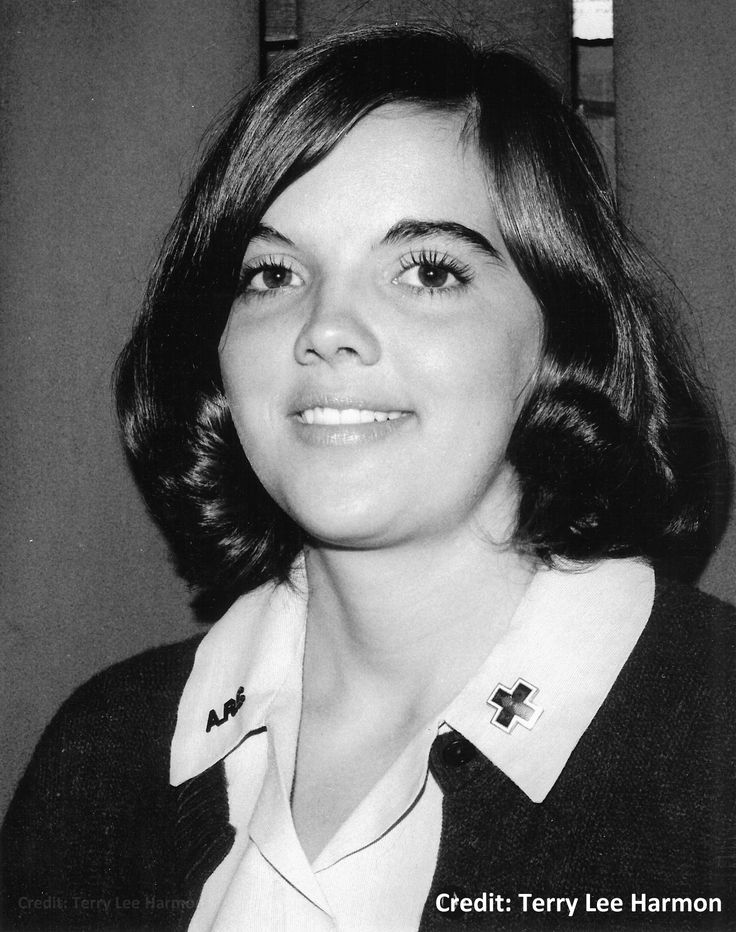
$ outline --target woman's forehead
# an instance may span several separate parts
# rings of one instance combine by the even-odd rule
[[[263,223],[292,238],[288,230],[304,235],[324,224],[353,233],[359,230],[382,236],[388,228],[403,218],[455,220],[494,233],[495,221],[488,194],[487,170],[474,140],[467,137],[467,112],[434,110],[414,104],[389,104],[376,109],[357,122],[327,156],[283,191],[264,214]]]

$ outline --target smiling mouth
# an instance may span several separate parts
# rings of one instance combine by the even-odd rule
[[[365,424],[395,420],[405,416],[405,412],[396,410],[384,411],[368,409],[319,407],[312,407],[299,412],[297,416],[301,423],[320,426],[352,425]]]

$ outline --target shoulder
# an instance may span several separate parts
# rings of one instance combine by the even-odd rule
[[[675,669],[683,676],[705,677],[712,687],[717,681],[733,683],[736,677],[736,609],[729,604],[689,586],[670,580],[657,578],[654,603],[648,625],[642,638],[642,646],[648,649],[650,662],[655,653],[657,666]]]
[[[636,878],[636,890],[670,895],[677,888],[699,896],[710,890],[718,894],[730,888],[736,848],[736,811],[733,804],[736,783],[736,613],[732,607],[690,587],[657,579],[654,602],[648,622],[607,697],[575,749],[559,781],[545,802],[548,818],[561,826],[559,832],[576,832],[575,843],[588,860],[586,870],[597,871],[613,889],[627,890],[632,878]]]
[[[656,579],[655,599],[653,609],[653,615],[666,616],[675,620],[683,620],[690,624],[707,624],[726,625],[726,629],[731,628],[731,637],[736,633],[736,608],[728,603],[688,585],[658,575]]]
[[[82,685],[64,702],[43,733],[28,767],[19,784],[8,817],[24,805],[42,807],[43,801],[85,799],[123,790],[123,774],[129,774],[131,787],[137,779],[160,784],[167,776],[168,751],[175,724],[179,698],[192,667],[200,636],[182,642],[152,649],[107,668]]]
[[[153,767],[162,773],[169,763],[165,753],[174,730],[179,699],[194,662],[194,657],[201,635],[181,642],[151,649],[107,668],[76,689],[62,705],[42,735],[27,771],[20,783],[16,795],[22,797],[33,787],[37,794],[45,784],[58,789],[66,784],[81,788],[92,779],[98,785],[107,773],[113,773],[116,762],[124,763],[140,773]]]
[[[671,580],[657,578],[654,601],[648,622],[613,691],[615,695],[636,693],[640,698],[630,714],[646,712],[649,720],[658,715],[658,725],[663,734],[673,730],[681,734],[688,727],[704,736],[709,730],[722,728],[736,717],[736,611],[732,606],[696,589]]]
[[[649,788],[646,794],[648,800],[686,798],[690,807],[711,804],[721,815],[727,787],[735,786],[736,732],[732,724],[736,721],[736,611],[728,604],[688,586],[666,580],[657,580],[654,602],[649,621],[593,725],[600,747],[606,746],[624,762],[627,781],[636,773]]]
[[[78,688],[62,705],[43,735],[39,748],[53,741],[62,741],[67,753],[80,742],[89,753],[91,744],[121,743],[127,737],[139,742],[147,735],[160,735],[173,730],[179,698],[190,673],[201,635],[185,641],[151,649],[106,668]]]
[[[630,805],[633,798],[639,799],[647,819],[659,805],[662,813],[693,812],[693,806],[712,805],[717,812],[722,808],[726,788],[736,785],[734,762],[736,754],[736,610],[699,590],[658,578],[650,618],[612,688],[579,745],[577,778],[585,780],[585,773],[596,773],[596,786],[609,785]]]
[[[177,703],[193,665],[195,653],[203,635],[198,635],[183,641],[151,649],[114,664],[98,673],[77,689],[61,707],[60,712],[67,715],[77,715],[92,706],[94,711],[114,716],[122,711],[124,703],[155,702],[166,704]]]
[[[20,910],[18,905],[52,892],[125,890],[128,883],[139,895],[145,884],[145,872],[154,864],[165,865],[176,845],[171,834],[175,823],[175,802],[168,779],[170,741],[175,725],[179,698],[194,661],[198,638],[154,649],[114,665],[93,677],[70,696],[45,730],[8,810],[2,832],[2,911],[20,926],[40,921],[37,913]]]

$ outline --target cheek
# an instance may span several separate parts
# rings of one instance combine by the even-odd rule
[[[541,350],[540,330],[534,318],[528,327],[509,327],[497,326],[485,316],[473,326],[451,332],[429,352],[423,364],[434,388],[436,397],[454,400],[459,409],[477,421],[499,420],[498,427],[503,431],[509,419],[515,421],[534,381]]]
[[[244,328],[228,325],[220,344],[219,353],[220,369],[224,390],[236,428],[247,456],[254,468],[259,457],[259,448],[269,435],[267,427],[272,418],[271,403],[276,393],[275,367],[273,357],[273,348],[265,345],[256,333],[244,332]]]
[[[270,398],[281,390],[285,375],[293,361],[294,334],[282,323],[268,315],[255,319],[236,307],[233,311],[220,341],[219,350],[220,369],[226,394],[232,405],[242,407],[258,399]]]
[[[246,326],[243,322],[231,317],[220,341],[219,350],[220,369],[225,390],[237,395],[246,394],[264,378],[268,368],[262,363],[268,358],[266,354],[271,350],[264,345],[263,336],[258,329]]]
[[[478,360],[479,368],[485,369],[487,376],[495,387],[499,398],[503,395],[515,422],[536,381],[541,363],[543,344],[543,321],[541,311],[531,295],[524,292],[510,300],[506,306],[507,312],[499,326],[489,331],[486,336],[487,358]]]

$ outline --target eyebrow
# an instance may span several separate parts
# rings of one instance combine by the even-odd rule
[[[455,221],[428,221],[412,219],[404,219],[399,221],[391,227],[382,240],[382,245],[390,245],[416,239],[428,238],[439,234],[452,237],[480,250],[495,260],[502,261],[502,254],[479,232]]]
[[[254,228],[248,240],[249,243],[259,239],[264,240],[269,240],[278,242],[287,247],[296,248],[294,243],[287,237],[282,234],[274,228],[266,224],[258,223]]]
[[[480,232],[455,221],[429,221],[414,219],[403,219],[394,224],[382,239],[381,245],[391,245],[416,239],[425,239],[435,235],[443,235],[452,237],[478,249],[496,261],[504,261],[501,253]],[[264,223],[257,223],[249,239],[249,243],[259,239],[274,241],[291,248],[296,248],[294,242],[274,228]]]

